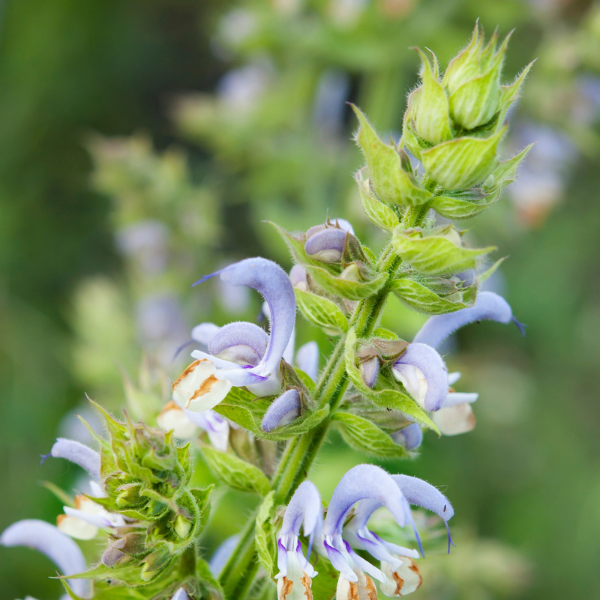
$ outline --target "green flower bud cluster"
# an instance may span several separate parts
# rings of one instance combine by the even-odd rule
[[[437,59],[432,52],[432,63],[422,50],[418,50],[422,60],[421,85],[410,94],[404,120],[402,145],[421,161],[428,177],[447,191],[465,190],[477,186],[482,186],[498,166],[497,147],[506,130],[505,118],[508,110],[518,96],[522,84],[532,64],[528,65],[512,84],[503,86],[501,82],[502,68],[510,34],[497,49],[498,37],[496,31],[486,46],[482,28],[476,25],[471,41],[467,47],[451,61],[441,81]]]
[[[418,49],[423,62],[420,85],[409,96],[400,143],[384,143],[361,111],[354,107],[360,125],[355,139],[365,155],[367,166],[356,174],[361,202],[366,215],[376,226],[392,234],[392,246],[403,264],[391,289],[410,308],[429,314],[441,314],[465,308],[474,302],[478,284],[496,268],[478,277],[474,276],[486,254],[495,248],[471,249],[465,246],[461,232],[452,225],[437,227],[429,208],[448,219],[465,219],[477,216],[497,201],[505,187],[516,178],[517,168],[528,152],[529,147],[507,161],[499,162],[498,146],[507,128],[505,121],[508,109],[515,101],[531,65],[525,68],[512,85],[501,85],[501,72],[510,34],[498,48],[497,33],[485,46],[483,32],[477,24],[469,45],[451,61],[445,74],[441,78],[437,59],[432,52],[431,60]],[[409,153],[420,162],[420,169],[413,166]]]
[[[107,510],[125,517],[128,526],[116,530],[103,556],[100,568],[105,576],[130,586],[143,585],[158,578],[162,580],[174,570],[182,553],[192,545],[206,521],[209,508],[208,499],[211,488],[204,490],[190,488],[192,468],[189,444],[183,447],[174,446],[173,432],[167,432],[139,423],[121,423],[103,411],[110,440],[99,439],[101,444],[101,471],[106,497],[92,499]]]

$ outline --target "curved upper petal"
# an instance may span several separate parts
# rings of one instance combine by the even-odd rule
[[[362,464],[351,469],[344,475],[334,491],[323,527],[323,535],[333,535],[341,533],[344,521],[349,511],[355,503],[361,500],[376,500],[388,509],[398,524],[403,527],[406,523],[405,502],[402,493],[390,475],[378,466]]]
[[[299,393],[297,389],[293,388],[285,392],[270,405],[263,418],[261,423],[262,431],[269,432],[278,427],[288,424],[301,415],[301,402]]]
[[[450,520],[454,515],[454,510],[451,504],[445,495],[432,485],[421,479],[415,477],[404,475],[391,475],[392,479],[398,486],[409,503],[422,507],[436,514],[445,521]]]
[[[433,411],[439,410],[443,405],[448,392],[448,375],[444,361],[434,348],[428,345],[420,343],[412,343],[394,364],[392,368],[395,377],[403,383],[407,389],[426,410]]]
[[[321,498],[318,490],[312,482],[306,480],[299,485],[291,499],[286,509],[283,519],[282,527],[278,537],[283,537],[290,534],[299,535],[301,525],[303,524],[304,534],[309,535],[314,532],[318,534],[321,526],[322,518]]]
[[[414,342],[423,343],[435,348],[450,335],[460,328],[471,323],[482,320],[491,320],[506,324],[514,320],[510,305],[500,296],[492,292],[480,292],[473,306],[456,311],[456,312],[433,316],[429,318],[414,338]]]
[[[269,260],[258,257],[244,260],[227,267],[220,272],[221,279],[234,285],[243,285],[257,290],[264,298],[268,305],[271,317],[271,333],[266,351],[260,363],[255,369],[256,374],[263,376],[268,376],[276,372],[294,328],[296,309],[296,303],[294,289],[285,271],[277,264]]]
[[[82,552],[77,544],[69,537],[58,530],[55,526],[40,520],[31,519],[19,521],[9,526],[0,537],[0,543],[6,547],[23,546],[35,549],[47,556],[56,566],[63,575],[73,575],[87,571],[87,565]],[[91,590],[89,580],[74,579],[68,581],[75,593],[88,598]]]
[[[100,454],[96,451],[81,443],[76,441],[58,437],[51,450],[50,455],[55,458],[64,458],[76,464],[87,471],[94,480],[101,481],[100,469],[101,463]]]
[[[186,591],[182,588],[179,588],[175,593],[172,598],[172,600],[189,600],[189,596]]]

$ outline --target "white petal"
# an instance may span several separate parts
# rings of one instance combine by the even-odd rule
[[[196,425],[190,421],[180,406],[173,401],[169,401],[165,406],[157,418],[157,423],[159,427],[165,431],[173,431],[175,437],[184,440],[190,439],[194,437],[197,431]]]
[[[200,359],[189,365],[179,378],[173,385],[173,397],[178,404],[190,410],[197,412],[208,410],[214,407],[226,397],[232,386],[231,382],[225,379],[219,379],[215,378],[216,368],[212,361],[205,359]]]
[[[473,430],[476,424],[476,420],[471,407],[470,403],[464,403],[442,409],[432,414],[432,419],[442,434],[448,436],[461,434]]]
[[[403,561],[402,565],[394,572],[389,563],[382,562],[381,566],[382,570],[386,576],[386,581],[380,585],[381,592],[389,597],[402,597],[415,591],[422,585],[422,578],[418,567],[416,563],[412,558],[404,557],[400,557]]]

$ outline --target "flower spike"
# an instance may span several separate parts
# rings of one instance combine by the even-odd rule
[[[100,467],[100,454],[80,442],[63,438],[57,438],[49,454],[42,457],[42,463],[47,457],[64,458],[86,470],[93,479],[98,482],[101,482]]]
[[[6,547],[23,546],[35,549],[47,556],[57,567],[62,574],[68,576],[87,571],[87,566],[84,556],[77,544],[69,537],[58,530],[55,526],[40,520],[31,519],[19,521],[9,526],[0,537],[0,544]],[[74,579],[68,581],[75,593],[86,598],[90,597],[90,581],[83,579]]]
[[[430,317],[412,341],[419,343],[426,344],[434,348],[438,347],[445,339],[461,327],[480,320],[491,320],[506,324],[514,322],[523,335],[525,330],[522,324],[514,318],[510,305],[500,296],[492,292],[480,292],[477,297],[475,304],[471,307],[462,309],[452,313],[437,315]]]

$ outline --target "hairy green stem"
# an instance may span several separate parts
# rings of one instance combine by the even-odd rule
[[[301,480],[305,479],[325,439],[331,424],[331,418],[342,399],[349,384],[344,361],[344,338],[342,337],[338,342],[315,388],[315,399],[319,406],[330,405],[330,415],[316,428],[290,441],[281,459],[276,473],[273,477],[272,488],[275,492],[275,501],[279,504],[286,504]],[[221,581],[226,597],[231,600],[242,600],[252,584],[259,567],[254,544],[255,515],[253,515],[241,535],[237,546],[224,569]],[[373,333],[389,293],[389,286],[393,280],[401,262],[390,244],[381,255],[378,266],[380,271],[388,273],[388,280],[381,290],[375,295],[359,302],[351,319],[351,325],[356,327],[358,337],[365,337]],[[406,228],[420,225],[429,209],[425,207],[408,207],[401,225]]]

